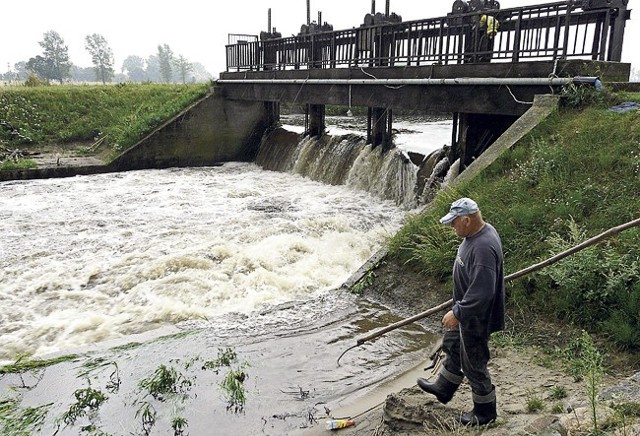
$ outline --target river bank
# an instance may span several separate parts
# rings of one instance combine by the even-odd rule
[[[465,382],[448,405],[442,405],[415,385],[417,377],[433,378],[438,368],[423,371],[432,361],[419,362],[415,368],[381,385],[377,390],[376,402],[366,401],[334,410],[331,417],[355,419],[356,426],[341,430],[340,434],[353,435],[402,436],[468,434],[499,435],[591,435],[597,427],[600,435],[640,435],[640,378],[637,356],[626,353],[616,353],[600,344],[604,362],[600,380],[593,385],[574,370],[580,356],[568,356],[566,351],[574,347],[582,331],[570,325],[555,323],[521,311],[516,307],[508,307],[506,332],[492,336],[490,369],[498,398],[498,421],[490,426],[469,429],[457,424],[457,418],[472,407],[470,387]],[[392,307],[407,317],[437,305],[448,298],[448,290],[442,285],[387,258],[371,271],[371,279],[363,295]],[[429,331],[440,334],[440,315],[435,315],[418,322]],[[326,434],[319,425],[299,433],[307,436]],[[592,411],[597,410],[597,426],[593,426]]]

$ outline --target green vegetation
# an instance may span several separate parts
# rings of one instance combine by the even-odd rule
[[[10,161],[11,160],[6,160],[0,163],[0,170],[6,170],[25,169],[36,168],[37,164],[33,160],[27,159],[20,159],[16,162]]]
[[[544,410],[545,405],[544,404],[543,400],[535,396],[530,396],[527,400],[527,406],[526,408],[529,413],[533,413]]]
[[[69,355],[66,355],[50,359],[37,359],[29,360],[27,356],[23,356],[17,359],[15,363],[0,367],[0,375],[15,373],[23,373],[53,365],[60,363],[77,359],[80,356],[73,354]]]
[[[167,396],[171,395],[180,394],[185,395],[190,389],[194,381],[186,377],[182,373],[178,373],[175,368],[160,365],[151,377],[141,380],[138,385],[140,389],[144,390],[149,395],[158,400],[163,401]]]
[[[551,389],[550,398],[556,400],[560,400],[565,398],[568,396],[566,388],[563,386],[555,386]]]
[[[609,103],[579,109],[565,108],[551,116],[475,179],[465,184],[440,192],[429,210],[411,219],[390,243],[391,257],[427,275],[448,281],[458,241],[449,227],[438,224],[438,218],[447,212],[451,201],[461,196],[473,197],[480,204],[485,219],[499,230],[504,245],[506,273],[511,273],[531,265],[612,227],[636,219],[640,210],[640,115],[637,111],[624,113],[608,112]],[[638,244],[640,229],[635,227],[566,259],[543,271],[511,282],[507,285],[508,303],[515,313],[533,313],[575,324],[607,338],[621,349],[640,350],[640,248]],[[640,94],[625,94],[625,100],[640,101]]]
[[[217,375],[220,367],[224,366],[229,368],[220,385],[226,397],[227,403],[227,410],[233,409],[234,413],[243,412],[246,401],[244,382],[247,377],[245,368],[249,365],[245,362],[236,368],[232,368],[232,364],[237,362],[237,354],[230,348],[218,350],[218,356],[215,360],[205,362],[202,368],[204,370],[214,370]]]
[[[89,415],[90,419],[93,419],[99,408],[108,398],[101,391],[88,387],[87,388],[79,389],[74,392],[74,396],[77,401],[71,405],[68,410],[63,413],[60,419],[65,425],[74,425],[79,418]]]
[[[12,399],[0,399],[0,434],[5,435],[27,436],[27,435],[39,433],[44,423],[48,410],[53,404],[48,404],[33,408],[20,408],[19,401]]]
[[[210,83],[185,85],[165,84],[126,84],[99,86],[66,86],[0,87],[0,144],[12,147],[55,143],[59,145],[78,141],[99,144],[108,144],[116,153],[132,145],[184,109],[189,104],[204,96],[209,91]]]

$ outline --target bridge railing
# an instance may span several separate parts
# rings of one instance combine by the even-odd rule
[[[579,58],[607,61],[620,61],[625,21],[630,18],[626,8],[627,0],[600,1],[596,0],[571,0],[562,2],[500,10],[491,10],[462,14],[450,14],[444,17],[354,28],[346,30],[308,34],[291,37],[260,40],[256,37],[227,45],[227,71],[258,71],[291,69],[390,66],[409,66],[487,62],[517,62],[521,60],[546,60]]]

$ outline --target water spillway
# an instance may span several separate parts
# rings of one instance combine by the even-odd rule
[[[313,180],[334,185],[345,185],[352,188],[370,193],[384,200],[390,200],[406,209],[415,208],[417,200],[416,194],[417,168],[402,151],[395,148],[387,152],[383,151],[382,147],[373,147],[361,136],[352,134],[335,136],[325,135],[319,138],[303,137],[293,132],[278,128],[273,131],[263,140],[255,162],[266,170],[286,172],[303,176]]]

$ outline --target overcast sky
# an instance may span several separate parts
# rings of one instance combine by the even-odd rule
[[[257,34],[267,28],[268,8],[272,9],[272,24],[284,37],[299,33],[301,25],[306,23],[306,0],[228,0],[203,2],[199,0],[183,0],[168,2],[153,0],[111,0],[103,2],[90,2],[75,0],[6,0],[0,10],[3,18],[0,27],[0,74],[16,63],[43,53],[38,43],[43,40],[44,33],[51,30],[58,32],[68,47],[72,63],[81,67],[92,67],[91,60],[85,48],[85,35],[97,33],[105,37],[114,54],[116,71],[120,72],[123,60],[128,56],[135,55],[145,58],[156,53],[158,44],[168,44],[176,56],[182,55],[191,62],[200,62],[215,77],[226,68],[225,47],[229,33]],[[357,27],[363,22],[364,15],[371,10],[371,0],[311,0],[311,20],[317,20],[318,11],[322,11],[322,19],[333,25],[335,30]],[[443,16],[450,12],[453,1],[390,0],[390,10],[401,15],[404,21]],[[640,68],[640,50],[636,47],[640,37],[640,23],[632,18],[627,24],[623,52],[623,62],[631,62],[634,68]],[[534,0],[501,0],[501,9],[537,4]],[[386,1],[376,0],[376,12],[384,12]],[[628,7],[633,8],[634,0]]]

